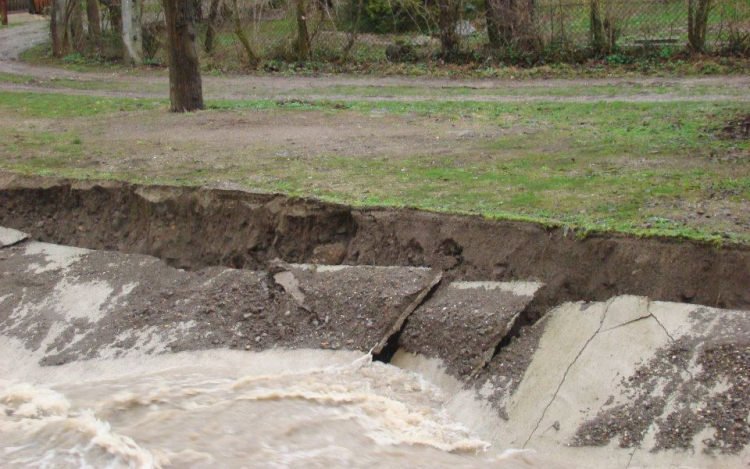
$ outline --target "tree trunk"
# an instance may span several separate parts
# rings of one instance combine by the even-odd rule
[[[712,0],[688,0],[688,41],[691,48],[697,52],[702,52],[705,48],[707,28],[710,10],[712,5]]]
[[[119,0],[111,0],[107,5],[109,11],[111,22],[112,27],[115,32],[121,37],[122,31],[122,14],[120,2]]]
[[[237,0],[233,0],[234,14],[234,31],[246,51],[248,62],[251,66],[256,65],[260,60],[253,50],[249,41],[243,30],[240,18],[239,9]]]
[[[202,93],[202,86],[199,68],[198,53],[196,43],[194,0],[163,0],[166,23],[169,57],[170,97],[172,112],[179,112],[192,111],[204,108]]]
[[[0,22],[4,25],[8,25],[8,7],[7,0],[0,0]]]
[[[101,20],[98,0],[86,0],[86,10],[88,27],[89,41],[99,51],[101,44]]]
[[[498,48],[501,46],[500,35],[499,37],[496,21],[496,14],[494,10],[494,2],[491,0],[485,0],[485,16],[487,32],[490,45],[494,48]]]
[[[443,56],[447,59],[452,58],[458,50],[459,40],[458,42],[457,26],[459,18],[459,8],[460,2],[457,0],[438,0],[438,6],[439,10],[438,15],[438,25],[440,34],[440,38]]]
[[[142,5],[140,0],[121,0],[122,26],[122,33],[124,60],[126,63],[138,66],[142,65],[143,61],[143,46],[141,16]]]
[[[206,34],[204,44],[205,50],[207,53],[211,53],[213,49],[213,43],[214,37],[216,33],[215,29],[216,27],[216,21],[218,14],[220,0],[211,0],[209,11]]]
[[[604,23],[601,12],[600,0],[590,0],[590,29],[589,34],[590,38],[590,46],[595,53],[600,54],[605,51],[605,36]]]
[[[79,52],[83,52],[85,44],[84,29],[84,23],[83,16],[84,18],[82,0],[69,0],[73,2],[72,6],[73,9],[71,19],[71,34],[74,49]]]
[[[306,60],[311,58],[310,38],[307,25],[307,14],[305,0],[296,0],[296,19],[298,32],[297,33],[297,37],[295,43],[295,52],[300,60]]]
[[[67,31],[68,27],[67,20],[67,16],[68,0],[52,0],[51,5],[52,11],[50,21],[51,34],[53,49],[53,55],[58,58],[64,57],[69,53],[70,49],[69,35]]]
[[[198,23],[202,23],[204,18],[203,15],[202,0],[194,0],[195,4],[194,6],[195,10],[195,21]]]

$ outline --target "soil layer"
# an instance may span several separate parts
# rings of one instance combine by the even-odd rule
[[[410,209],[358,208],[284,196],[202,188],[145,186],[116,182],[80,182],[48,178],[30,178],[7,174],[0,177],[0,225],[25,231],[35,240],[83,247],[153,255],[178,268],[195,269],[210,266],[262,269],[273,259],[304,264],[329,251],[335,252],[335,261],[350,265],[421,266],[444,270],[446,280],[539,281],[545,284],[525,313],[532,321],[552,306],[567,301],[598,301],[622,294],[644,295],[655,300],[683,302],[732,309],[750,309],[750,250],[745,246],[717,246],[674,239],[642,239],[616,234],[596,234],[583,238],[566,229],[545,227],[537,224],[493,220],[477,216],[439,214]]]

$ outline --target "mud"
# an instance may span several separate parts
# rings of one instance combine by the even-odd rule
[[[566,301],[598,301],[622,294],[642,295],[654,299],[737,309],[750,309],[750,250],[745,246],[717,246],[673,239],[642,239],[616,234],[589,235],[585,239],[566,229],[549,228],[534,224],[493,220],[477,216],[439,214],[410,209],[358,208],[284,196],[190,187],[141,186],[116,182],[80,182],[5,174],[0,177],[0,225],[25,231],[35,240],[91,248],[152,255],[174,267],[194,270],[209,266],[223,266],[261,270],[274,258],[293,263],[306,263],[332,249],[337,252],[333,259],[350,265],[421,266],[445,271],[446,281],[454,279],[469,281],[538,281],[545,284],[521,317],[534,321],[550,308]]]

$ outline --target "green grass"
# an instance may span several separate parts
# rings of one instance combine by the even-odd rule
[[[18,75],[6,73],[0,73],[0,82],[4,83],[23,84],[28,83],[35,78],[31,76],[22,75]]]
[[[88,117],[121,111],[147,110],[166,106],[166,101],[148,100],[133,98],[103,98],[87,96],[76,96],[60,94],[49,94],[6,92],[0,92],[0,112],[9,113],[19,117],[60,118]]]
[[[696,224],[690,217],[701,203],[710,203],[744,216],[750,211],[750,142],[719,139],[717,132],[723,122],[746,111],[746,105],[728,102],[592,103],[367,102],[208,101],[208,110],[193,116],[178,116],[176,125],[196,119],[206,123],[225,117],[256,115],[283,125],[286,115],[303,116],[322,125],[365,118],[384,119],[388,126],[414,125],[445,139],[453,125],[494,131],[454,151],[456,143],[449,143],[442,152],[409,145],[400,153],[357,156],[345,152],[305,150],[304,157],[288,154],[289,143],[260,141],[250,147],[188,139],[179,142],[179,151],[165,151],[166,144],[112,134],[110,140],[101,117],[139,109],[141,122],[156,125],[166,117],[166,102],[22,93],[0,93],[0,115],[48,119],[43,131],[10,123],[0,128],[0,168],[23,173],[189,185],[229,181],[253,190],[283,193],[357,205],[411,206],[433,211],[479,214],[490,217],[569,226],[585,232],[598,231],[626,232],[642,236],[673,236],[715,242],[750,242],[750,231],[734,225],[732,219],[715,217]],[[160,164],[125,163],[125,157],[136,154],[144,161],[159,157]],[[735,162],[717,156],[746,155]],[[55,131],[55,124],[64,122],[66,130]]]

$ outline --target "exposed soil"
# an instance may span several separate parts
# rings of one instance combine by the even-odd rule
[[[0,183],[0,225],[27,231],[34,239],[76,246],[154,255],[177,267],[196,269],[207,266],[220,265],[259,269],[275,258],[301,263],[311,261],[317,248],[335,243],[345,246],[344,263],[364,265],[408,265],[432,267],[449,272],[451,278],[466,280],[538,280],[545,284],[526,314],[537,317],[549,307],[566,301],[603,300],[619,294],[636,294],[659,300],[694,303],[717,307],[750,309],[750,250],[742,246],[721,247],[671,239],[639,239],[622,235],[598,235],[580,239],[572,232],[527,223],[496,221],[477,216],[449,215],[405,209],[360,209],[306,199],[203,188],[144,186],[113,182],[78,182],[41,178],[27,178],[5,174]]]
[[[724,127],[723,132],[725,137],[727,138],[739,140],[745,140],[750,139],[750,114],[740,117],[732,121]]]
[[[483,146],[490,140],[523,132],[525,128],[502,129],[495,125],[478,123],[474,120],[458,121],[442,118],[412,115],[395,115],[377,111],[367,114],[343,110],[330,115],[326,110],[301,112],[257,111],[240,115],[234,112],[194,113],[187,115],[123,112],[99,118],[94,123],[74,120],[59,122],[36,120],[14,123],[21,128],[46,129],[49,125],[57,131],[80,132],[83,139],[114,154],[110,157],[97,156],[94,150],[87,155],[98,170],[112,172],[135,171],[145,175],[148,170],[166,175],[169,171],[189,167],[210,171],[242,170],[242,161],[248,159],[271,166],[290,161],[320,163],[321,156],[348,158],[401,160],[414,156],[413,152],[416,147],[422,155],[463,157],[467,162],[483,158],[487,152]],[[250,174],[250,178],[262,176]]]

